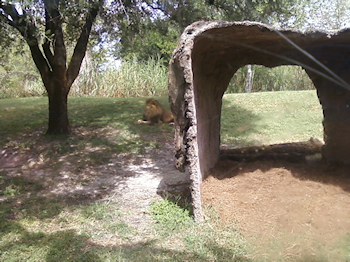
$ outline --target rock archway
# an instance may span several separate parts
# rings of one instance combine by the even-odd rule
[[[169,97],[171,108],[175,116],[175,152],[177,168],[187,173],[191,180],[191,189],[195,220],[202,220],[200,185],[208,170],[214,166],[219,158],[220,148],[220,124],[222,97],[234,73],[241,67],[248,64],[256,64],[271,67],[283,65],[299,65],[303,67],[315,85],[320,102],[322,106],[324,118],[323,122],[325,143],[322,149],[322,156],[326,161],[349,164],[350,160],[350,83],[350,29],[332,33],[322,32],[303,33],[292,31],[278,31],[263,24],[251,22],[234,22],[214,21],[212,22],[197,22],[187,27],[181,37],[169,65]]]

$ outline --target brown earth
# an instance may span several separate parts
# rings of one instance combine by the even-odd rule
[[[350,229],[350,167],[344,167],[328,165],[322,162],[317,155],[302,163],[290,163],[283,161],[273,161],[239,162],[224,160],[218,163],[216,167],[211,171],[209,176],[202,184],[202,200],[205,206],[210,207],[219,213],[220,219],[223,224],[235,224],[241,230],[242,234],[252,241],[256,247],[256,256],[265,258],[269,261],[274,261],[282,257],[283,261],[300,256],[304,258],[308,255],[310,261],[316,261],[321,252],[324,257],[337,257],[337,248],[342,242],[348,240]]]

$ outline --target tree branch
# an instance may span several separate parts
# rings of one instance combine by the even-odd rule
[[[44,0],[45,11],[46,27],[46,33],[53,37],[52,41],[53,45],[53,55],[50,49],[50,45],[49,39],[46,39],[43,46],[45,54],[52,68],[56,68],[58,67],[62,70],[66,70],[66,62],[67,58],[62,27],[62,17],[58,9],[58,0],[51,1],[53,0]]]
[[[1,18],[2,16],[4,22],[13,27],[17,29],[23,35],[25,31],[26,24],[25,19],[26,14],[24,13],[23,15],[19,15],[14,5],[10,4],[8,4],[0,3],[0,9],[4,10],[3,11],[3,13],[1,13]]]
[[[71,59],[70,63],[68,67],[67,74],[68,87],[70,87],[78,75],[80,70],[81,64],[84,58],[87,48],[87,46],[92,26],[95,19],[101,6],[102,6],[103,2],[104,1],[100,0],[98,4],[94,5],[87,14],[85,23],[82,29],[82,31],[78,40]]]
[[[23,11],[23,15],[19,15],[14,5],[8,4],[0,3],[0,7],[3,11],[1,15],[3,22],[18,30],[25,40],[30,48],[32,57],[37,68],[42,77],[45,87],[51,77],[51,72],[48,64],[39,47],[38,40],[36,36],[36,28],[32,21],[29,20],[26,13]]]

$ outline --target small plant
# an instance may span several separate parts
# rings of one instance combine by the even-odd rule
[[[8,197],[13,197],[19,195],[20,195],[20,190],[19,186],[12,184],[8,186],[4,189],[4,190],[3,194]]]
[[[171,233],[186,229],[188,227],[192,224],[192,219],[189,210],[183,209],[175,203],[167,199],[151,203],[150,213],[153,219],[159,223],[160,227],[164,232]]]
[[[36,183],[30,180],[25,179],[21,177],[17,177],[9,178],[5,176],[0,176],[0,195],[3,195],[7,197],[13,197],[21,195],[26,193],[26,192],[34,190],[35,191],[39,191],[42,189],[42,185],[38,183]]]

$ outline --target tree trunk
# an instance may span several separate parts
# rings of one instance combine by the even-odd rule
[[[48,129],[46,134],[51,135],[66,135],[70,133],[70,127],[68,117],[68,107],[67,109],[68,93],[64,87],[57,86],[47,90],[53,90],[48,92],[49,104],[49,120]]]
[[[252,69],[252,65],[248,64],[250,65],[247,65],[247,73],[245,85],[245,92],[247,93],[251,93],[252,91],[253,80],[254,72]]]

